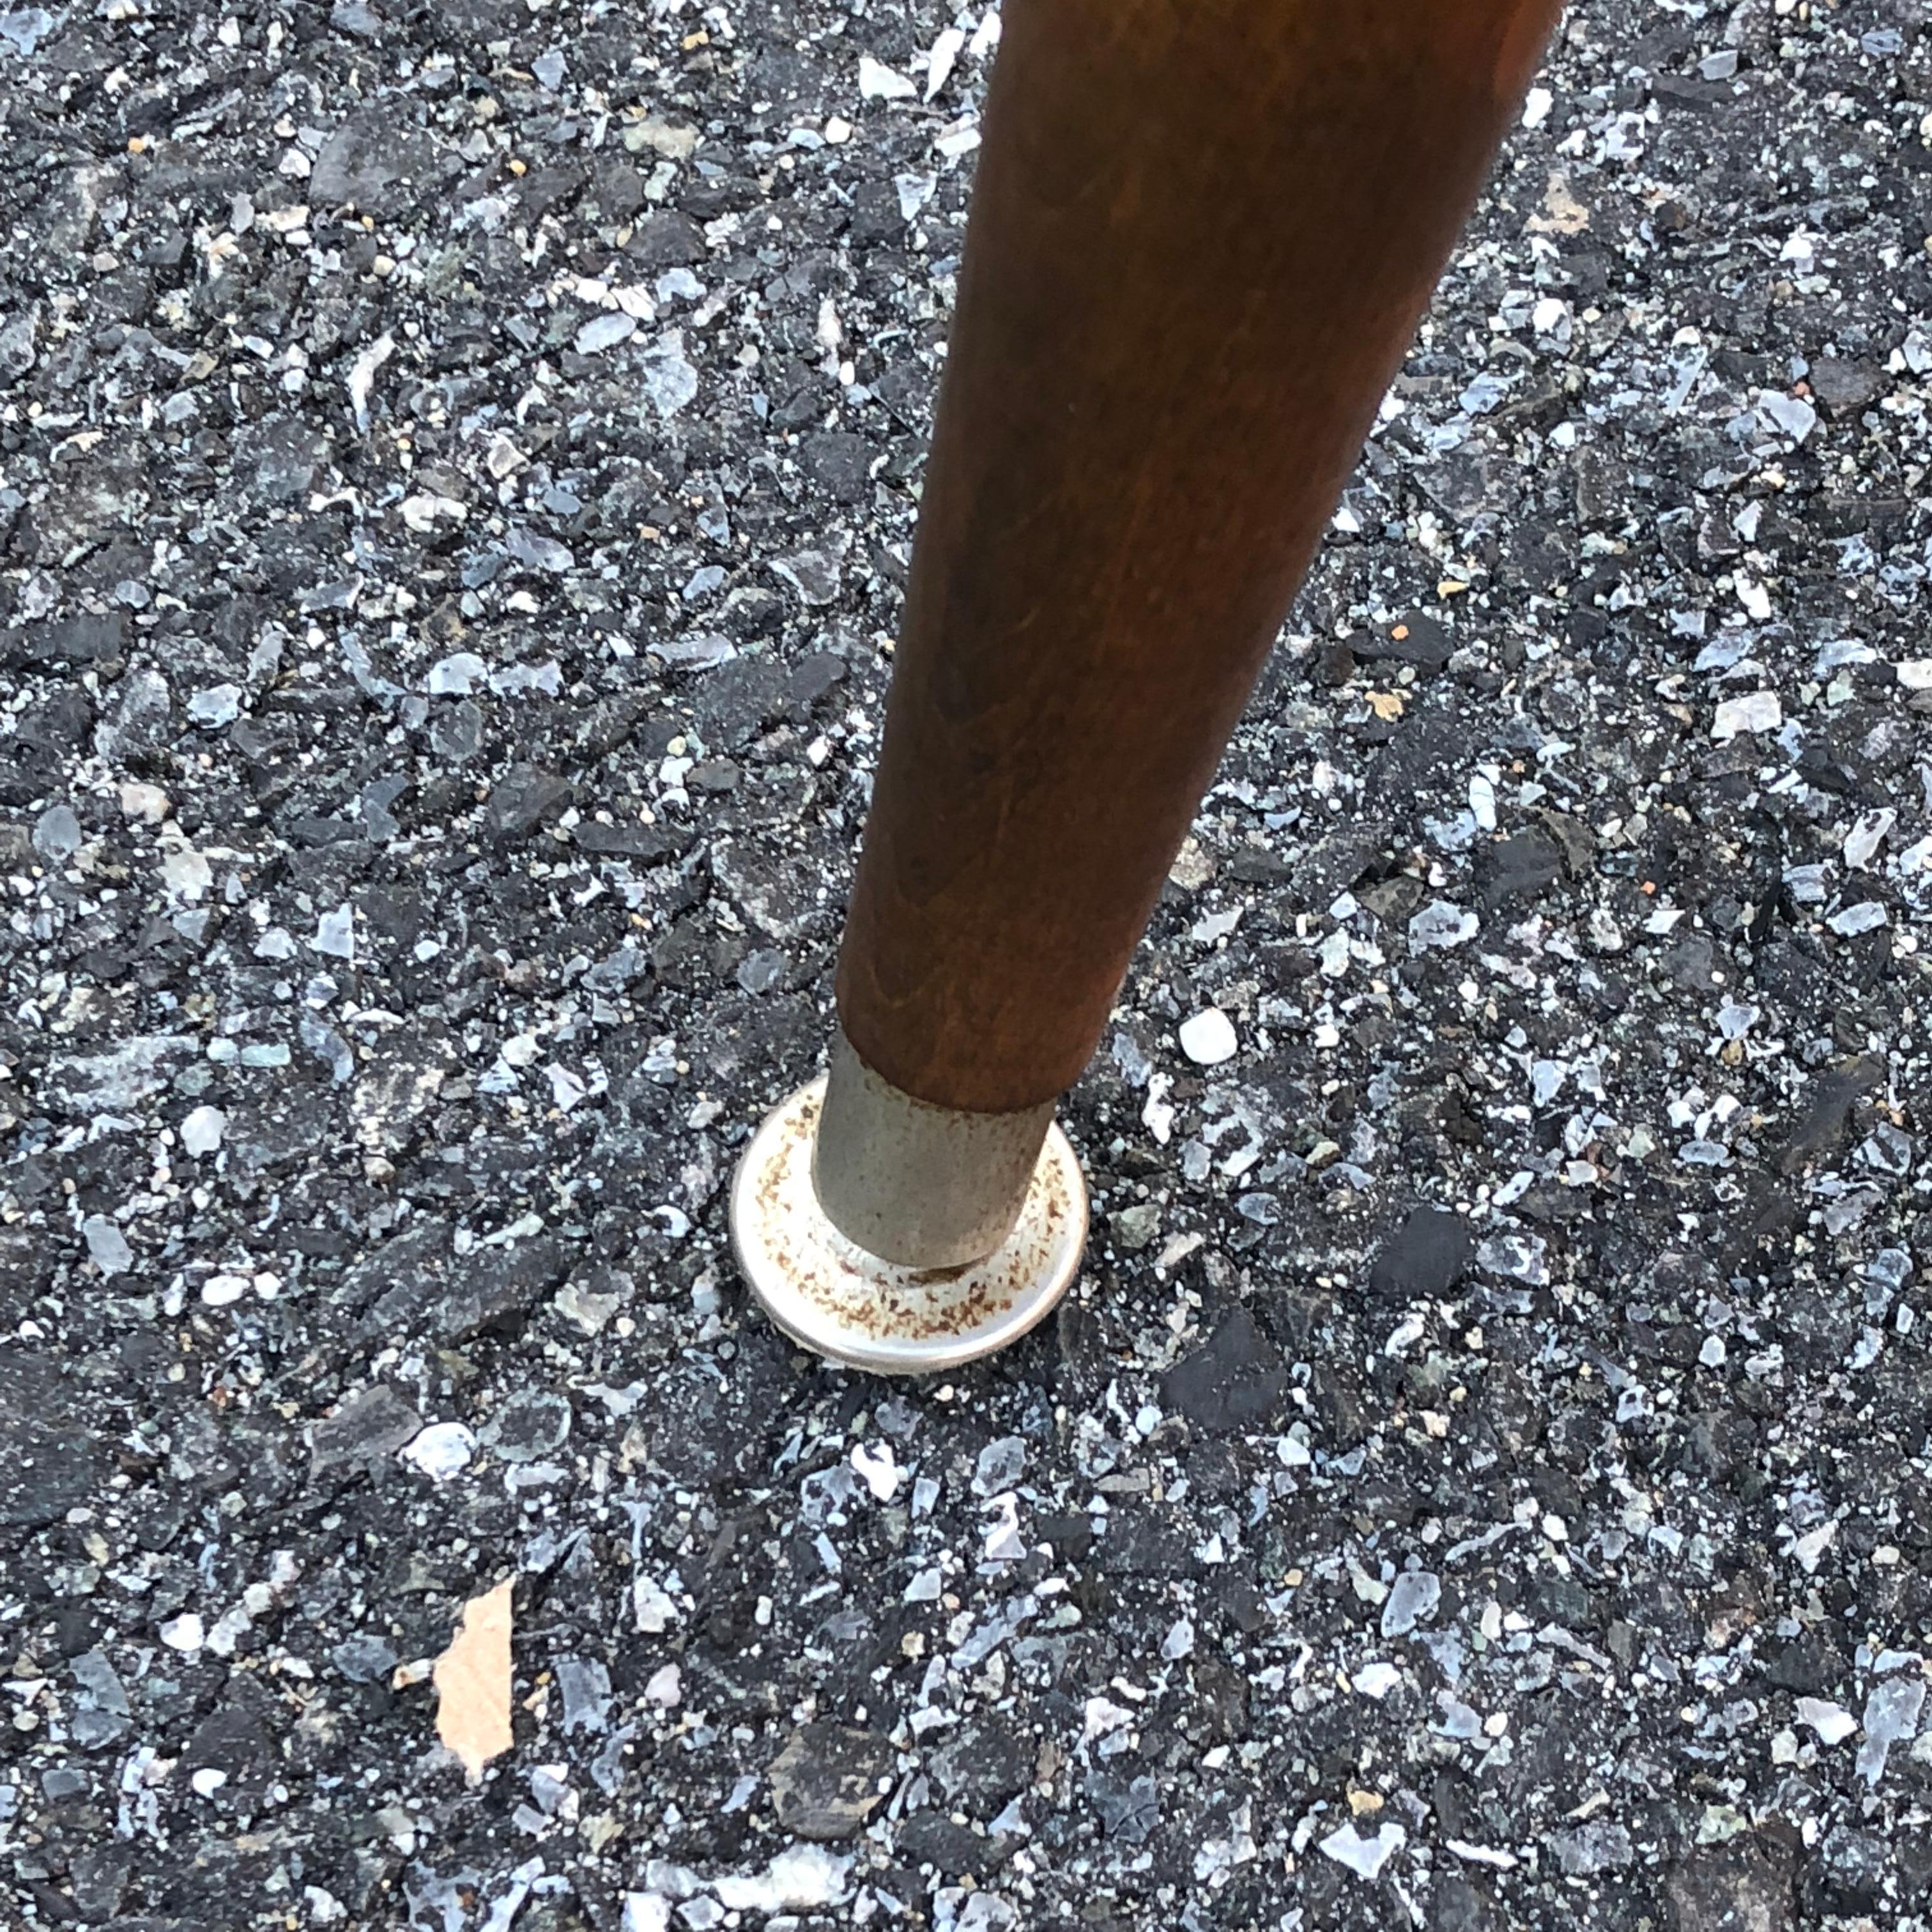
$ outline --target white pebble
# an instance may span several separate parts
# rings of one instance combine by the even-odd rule
[[[1466,944],[1477,935],[1480,924],[1477,914],[1439,899],[1423,908],[1411,917],[1407,928],[1410,950],[1418,953],[1431,948],[1450,949]]]
[[[1895,809],[1887,807],[1864,813],[1856,822],[1844,844],[1843,855],[1847,866],[1857,869],[1869,866],[1898,818]]]
[[[560,1112],[567,1113],[585,1098],[589,1090],[585,1082],[572,1070],[560,1063],[551,1063],[545,1070],[552,1087],[554,1103]]]
[[[795,1913],[817,1911],[837,1904],[846,1895],[851,1858],[838,1857],[820,1845],[793,1846],[775,1855],[764,1872],[746,1874],[721,1874],[713,1883],[719,1905],[733,1914],[785,1915],[772,1919],[773,1924],[798,1923]],[[679,1914],[688,1924],[697,1924],[687,1904]],[[953,1923],[957,1926],[969,1922],[963,1912]]]
[[[219,1108],[205,1105],[193,1109],[183,1120],[178,1132],[184,1150],[190,1156],[198,1157],[215,1153],[221,1146],[226,1125],[226,1115]]]
[[[1810,1727],[1826,1746],[1834,1746],[1850,1737],[1858,1729],[1856,1720],[1845,1708],[1830,1701],[1812,1696],[1802,1696],[1796,1700],[1796,1713],[1798,1722]]]
[[[130,1248],[118,1226],[110,1218],[98,1214],[88,1216],[82,1223],[82,1231],[92,1260],[104,1276],[110,1276],[128,1271],[134,1264]]]
[[[918,91],[913,81],[868,56],[861,56],[859,64],[859,88],[862,98],[887,100],[914,98]]]
[[[354,958],[353,907],[346,903],[333,911],[324,914],[319,918],[316,936],[313,943],[315,950],[322,954],[350,961]]]
[[[874,1448],[858,1444],[851,1450],[849,1461],[876,1500],[882,1503],[890,1501],[902,1476],[889,1444]]]
[[[240,712],[241,688],[231,683],[225,683],[194,692],[188,701],[188,712],[196,722],[206,728],[216,729],[232,722]]]
[[[676,1605],[659,1584],[650,1576],[639,1576],[633,1585],[633,1604],[636,1629],[641,1633],[659,1634],[678,1619]]]
[[[203,855],[183,841],[168,844],[160,865],[164,884],[170,898],[190,904],[197,903],[209,892],[213,883],[212,868]]]
[[[120,808],[125,816],[158,825],[166,818],[172,806],[166,794],[152,784],[130,781],[120,785],[118,794]]]
[[[1854,937],[1889,924],[1888,910],[1882,901],[1864,901],[1849,907],[1832,916],[1826,923],[1834,932],[1844,937]]]
[[[1373,1837],[1363,1837],[1352,1823],[1345,1823],[1320,1842],[1319,1849],[1326,1856],[1366,1880],[1375,1880],[1390,1857],[1406,1842],[1407,1832],[1402,1826],[1392,1822],[1382,1826]]]
[[[1788,436],[1796,442],[1802,443],[1816,427],[1818,412],[1804,398],[1778,394],[1765,394],[1757,406],[1760,418],[1777,432]]]
[[[1762,691],[1724,700],[1717,706],[1711,732],[1714,740],[1726,741],[1738,735],[1778,730],[1783,723],[1780,700],[1775,692]]]
[[[1226,1014],[1219,1009],[1210,1006],[1183,1023],[1178,1030],[1179,1043],[1186,1057],[1198,1065],[1208,1066],[1220,1064],[1232,1058],[1239,1049],[1236,1030]]]
[[[1890,1747],[1915,1737],[1928,1693],[1923,1679],[1903,1676],[1880,1684],[1869,1696],[1862,1715],[1865,1738],[1857,1754],[1856,1768],[1870,1788],[1875,1787],[1883,1773]]]
[[[1420,1623],[1432,1620],[1439,1606],[1442,1592],[1439,1578],[1435,1574],[1423,1570],[1406,1570],[1397,1576],[1384,1602],[1380,1624],[1384,1637],[1397,1637],[1407,1635]]]
[[[1480,829],[1490,831],[1496,830],[1498,824],[1497,808],[1494,784],[1486,776],[1479,772],[1469,779],[1468,790],[1469,808]]]
[[[994,1518],[984,1532],[983,1558],[988,1562],[1017,1562],[1024,1559],[1028,1547],[1018,1527],[1017,1499],[1010,1492],[994,1498],[986,1507]]]
[[[460,1472],[473,1458],[476,1444],[474,1433],[465,1425],[454,1421],[428,1424],[398,1452],[402,1460],[434,1480],[443,1480]]]
[[[620,310],[599,314],[584,322],[577,332],[574,345],[578,354],[590,355],[604,351],[626,340],[637,332],[637,319]]]
[[[1376,1661],[1366,1665],[1354,1673],[1352,1681],[1354,1689],[1360,1694],[1378,1701],[1401,1682],[1401,1672],[1394,1665],[1386,1661]]]
[[[431,695],[469,696],[478,681],[487,679],[488,668],[484,660],[472,652],[458,652],[444,657],[431,667],[427,677],[426,688]]]
[[[159,1625],[159,1634],[162,1642],[168,1647],[189,1654],[200,1650],[205,1641],[205,1630],[200,1615],[188,1611]]]

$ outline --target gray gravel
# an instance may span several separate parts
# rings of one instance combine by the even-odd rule
[[[4,1925],[699,1932],[728,1924],[1240,1928],[1922,1927],[1932,1866],[1927,1328],[1932,655],[1924,620],[1932,331],[1932,50],[1922,4],[1584,4],[1565,27],[1162,902],[1103,1052],[1064,1112],[1096,1190],[1088,1270],[1057,1326],[948,1385],[890,1388],[797,1358],[746,1305],[725,1252],[723,1186],[751,1126],[820,1052],[838,910],[865,804],[994,23],[925,6],[292,4],[200,14],[161,0],[0,16],[0,692],[6,992],[0,1026],[0,1634],[10,1742],[0,1759]],[[438,1741],[430,1672],[467,1601],[514,1576],[514,1742],[472,1790]]]

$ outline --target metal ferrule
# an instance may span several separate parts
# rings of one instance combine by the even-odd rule
[[[1010,1232],[1024,1202],[1054,1112],[1053,1102],[1010,1113],[970,1113],[931,1104],[902,1092],[864,1064],[838,1029],[832,1037],[827,1090],[813,1155],[813,1182],[820,1207],[840,1232],[872,1255],[904,1267],[932,1270],[967,1266],[993,1253]]]

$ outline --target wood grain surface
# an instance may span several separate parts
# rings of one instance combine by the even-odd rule
[[[1038,1104],[1073,1083],[1093,1051],[1162,883],[1555,20],[1547,0],[1007,0],[878,774],[838,973],[842,1023],[860,1057],[902,1090],[937,1104],[993,1112]]]

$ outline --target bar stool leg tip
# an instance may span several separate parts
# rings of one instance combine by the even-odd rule
[[[823,1075],[794,1094],[769,1115],[746,1148],[734,1179],[729,1212],[733,1247],[741,1272],[772,1323],[804,1348],[839,1363],[878,1374],[924,1375],[950,1370],[1009,1346],[1047,1316],[1074,1282],[1084,1248],[1088,1224],[1087,1192],[1076,1156],[1057,1124],[1049,1127],[1018,1220],[1003,1244],[985,1260],[960,1268],[922,1270],[883,1261],[843,1236],[821,1209],[812,1180],[813,1149],[826,1084]]]

